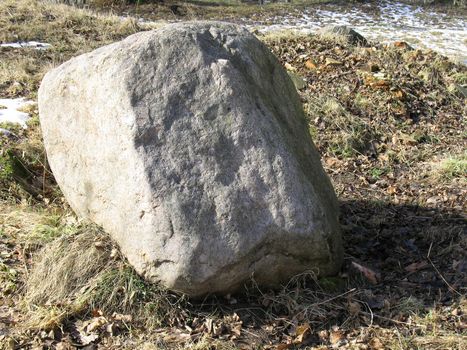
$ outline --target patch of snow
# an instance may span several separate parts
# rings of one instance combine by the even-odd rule
[[[20,112],[19,109],[34,102],[31,101],[27,101],[23,98],[19,98],[15,99],[0,99],[0,123],[5,122],[15,123],[20,124],[23,128],[27,128],[26,122],[30,118],[29,114],[24,112]]]
[[[6,43],[0,44],[0,47],[21,48],[34,48],[38,50],[45,50],[51,47],[52,46],[51,44],[33,41],[29,41],[27,42],[22,42]]]
[[[368,39],[386,43],[396,41],[406,41],[415,48],[431,49],[461,62],[467,65],[467,44],[466,40],[467,22],[464,14],[446,16],[446,14],[425,10],[421,7],[386,0],[382,0],[371,5],[352,6],[351,10],[330,5],[317,8],[308,8],[298,13],[294,12],[283,16],[275,16],[256,23],[245,23],[250,27],[263,33],[282,30],[293,30],[305,33],[311,33],[328,25],[349,25]]]

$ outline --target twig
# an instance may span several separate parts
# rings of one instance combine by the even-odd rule
[[[343,293],[336,296],[330,298],[321,302],[315,303],[311,305],[308,307],[307,308],[318,306],[324,304],[325,304],[336,299],[338,299],[348,294],[350,294],[356,291],[356,288],[353,288]]]
[[[328,77],[327,81],[331,81],[333,80],[341,77],[344,76],[354,73],[354,71],[346,71],[348,72],[344,72],[337,74],[336,74],[332,76]]]
[[[22,249],[22,254],[23,258],[22,260],[25,271],[26,278],[30,277],[29,276],[29,273],[27,263],[27,258],[26,253],[27,255],[26,249],[24,246]]]
[[[247,330],[248,329],[242,328],[242,332],[249,334],[252,336],[253,336],[259,339],[262,339],[262,337],[252,332]]]
[[[400,324],[408,326],[415,326],[423,328],[427,328],[427,325],[409,323],[407,322],[399,321],[373,313],[373,315],[374,317],[382,319],[393,322],[393,323]],[[367,312],[362,311],[361,313],[371,316],[371,314]]]
[[[370,313],[370,328],[373,324],[374,320],[374,314],[371,308],[367,302],[362,302],[365,304],[368,309]]]
[[[44,163],[42,164],[43,166],[43,170],[42,193],[43,198],[45,199],[46,179],[46,166],[44,164],[46,164],[47,158],[46,154],[44,154]]]
[[[434,264],[430,257],[431,250],[433,245],[433,242],[431,242],[428,252],[427,257],[428,260],[431,264],[434,269],[438,274],[451,291],[462,297],[464,295],[457,291],[444,277],[438,269]]]
[[[396,327],[397,338],[398,336],[399,345],[401,350],[405,350],[404,349],[401,339],[399,330]]]
[[[431,251],[433,244],[433,242],[431,242],[430,245],[427,255],[427,258],[430,259],[429,256],[430,258]]]

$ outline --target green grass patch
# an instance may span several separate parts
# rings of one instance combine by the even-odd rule
[[[447,179],[457,178],[461,178],[466,179],[467,177],[467,153],[460,156],[456,156],[447,158],[441,161],[439,165],[439,172],[442,178]]]

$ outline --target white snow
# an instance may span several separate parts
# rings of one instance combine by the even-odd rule
[[[51,44],[34,41],[30,41],[26,42],[22,42],[6,43],[0,44],[0,47],[21,48],[34,48],[38,50],[43,50],[47,49],[52,46],[51,45]]]
[[[294,30],[307,33],[313,32],[328,25],[348,25],[356,30],[368,39],[384,43],[396,41],[406,41],[414,47],[433,50],[467,64],[467,43],[466,39],[467,23],[465,16],[460,11],[458,15],[448,15],[442,13],[425,10],[419,6],[409,5],[386,0],[382,0],[377,3],[368,3],[352,7],[348,10],[332,5],[305,9],[299,13],[293,13],[283,16],[276,16],[257,23],[246,23],[249,27],[254,28],[263,33],[280,30]]]
[[[23,128],[27,128],[26,122],[30,118],[29,114],[24,112],[20,112],[19,109],[29,104],[34,103],[31,101],[27,101],[23,98],[18,98],[16,99],[0,99],[0,123],[5,122],[15,123],[20,124]]]

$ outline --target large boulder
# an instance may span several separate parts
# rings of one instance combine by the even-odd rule
[[[214,292],[232,292],[252,276],[260,286],[275,287],[299,273],[310,270],[322,275],[335,274],[341,266],[342,252],[336,196],[310,137],[300,101],[292,82],[277,60],[262,43],[246,30],[235,25],[216,22],[195,22],[169,25],[157,30],[135,34],[122,41],[77,57],[48,72],[39,89],[39,109],[45,144],[51,167],[64,194],[76,213],[102,226],[112,236],[135,269],[146,278],[174,290],[197,296]]]

